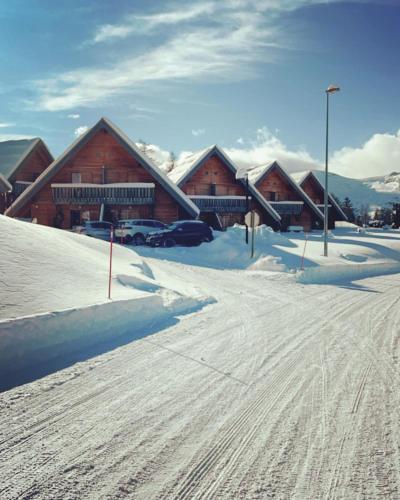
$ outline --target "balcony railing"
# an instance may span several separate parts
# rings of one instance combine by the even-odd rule
[[[117,183],[113,184],[53,184],[51,185],[54,204],[99,205],[97,204],[120,205],[145,205],[154,204],[154,197],[155,185],[152,183]]]
[[[199,208],[201,212],[205,212],[230,213],[234,212],[237,213],[245,213],[247,208],[245,196],[210,196],[194,195],[190,195],[191,201]],[[251,199],[249,196],[249,200]]]
[[[12,192],[15,198],[17,197],[24,191],[32,184],[32,182],[20,181],[16,181],[13,186],[13,188]]]
[[[268,203],[272,204],[271,205],[279,215],[300,215],[302,211],[304,206],[304,202],[298,201],[272,201]]]
[[[317,206],[323,214],[324,210],[324,204],[317,204]],[[332,209],[332,205],[330,204],[328,204],[328,212],[331,207]]]

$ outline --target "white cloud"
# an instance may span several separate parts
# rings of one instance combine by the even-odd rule
[[[34,137],[35,136],[30,135],[20,134],[0,134],[0,142],[3,141],[15,140],[30,139]]]
[[[80,126],[75,129],[74,131],[74,135],[77,137],[78,137],[87,131],[89,127],[85,125],[84,126]]]
[[[336,173],[349,177],[358,178],[363,178],[384,175],[394,171],[400,171],[400,129],[396,134],[382,133],[376,133],[359,148],[346,147],[334,152],[330,160],[330,169]]]
[[[276,160],[289,172],[301,171],[321,168],[321,165],[306,151],[302,149],[291,151],[287,147],[277,136],[273,134],[265,126],[260,128],[256,132],[256,139],[247,141],[242,138],[237,141],[242,147],[237,147],[225,148],[225,150],[238,166],[244,168],[249,168],[254,166],[266,164]]]
[[[181,10],[173,10],[147,15],[128,15],[124,21],[120,24],[113,25],[109,24],[100,26],[97,30],[93,38],[92,43],[97,43],[109,41],[116,39],[123,39],[135,33],[142,33],[153,29],[162,25],[171,25],[180,23],[191,20],[206,14],[211,14],[216,8],[216,2],[206,2],[183,7]]]
[[[197,137],[198,136],[204,135],[205,131],[205,129],[193,129],[191,132],[193,136]]]
[[[157,27],[157,33],[162,41],[157,45],[150,45],[139,53],[135,52],[137,46],[133,42],[131,52],[125,48],[116,54],[112,63],[99,66],[76,68],[32,83],[37,95],[34,104],[35,109],[49,111],[66,110],[82,106],[93,106],[104,103],[111,97],[122,95],[131,95],[146,86],[161,82],[208,81],[238,81],[256,77],[261,64],[276,62],[278,55],[277,49],[293,47],[288,35],[277,21],[279,13],[308,5],[310,0],[268,0],[261,2],[253,0],[214,0],[206,2],[200,2],[182,9],[145,15],[136,14],[127,16],[120,24],[100,26],[94,38],[97,42],[125,37],[136,33],[143,45],[142,31],[150,32]],[[179,23],[179,30],[171,30],[169,26]],[[311,0],[314,4],[334,0]]]
[[[67,117],[71,119],[79,119],[80,117],[80,115],[78,114],[69,114]]]
[[[7,128],[12,126],[15,124],[4,122],[0,122],[0,128]]]

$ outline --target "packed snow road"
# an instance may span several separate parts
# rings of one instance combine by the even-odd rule
[[[399,366],[400,346],[400,275],[369,278],[348,286],[299,285],[284,274],[206,269],[157,260],[159,272],[177,275],[194,283],[206,293],[214,295],[219,302],[183,318],[157,333],[0,395],[0,499],[107,499],[234,498],[257,499],[400,498]]]

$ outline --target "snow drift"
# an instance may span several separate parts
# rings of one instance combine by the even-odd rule
[[[108,279],[109,243],[84,236],[52,228],[31,224],[0,216],[0,232],[2,239],[0,250],[0,266],[2,285],[0,289],[0,374],[14,370],[124,334],[129,331],[140,332],[144,327],[193,310],[213,301],[211,297],[203,296],[200,291],[181,280],[162,276],[155,279],[156,270],[130,249],[114,244],[113,259],[112,302],[107,299]]]

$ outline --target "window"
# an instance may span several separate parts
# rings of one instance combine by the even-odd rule
[[[216,184],[211,184],[210,189],[210,195],[212,196],[216,196]]]
[[[269,200],[272,201],[276,201],[276,192],[269,192]]]
[[[72,172],[72,183],[81,183],[81,173],[79,172]]]

